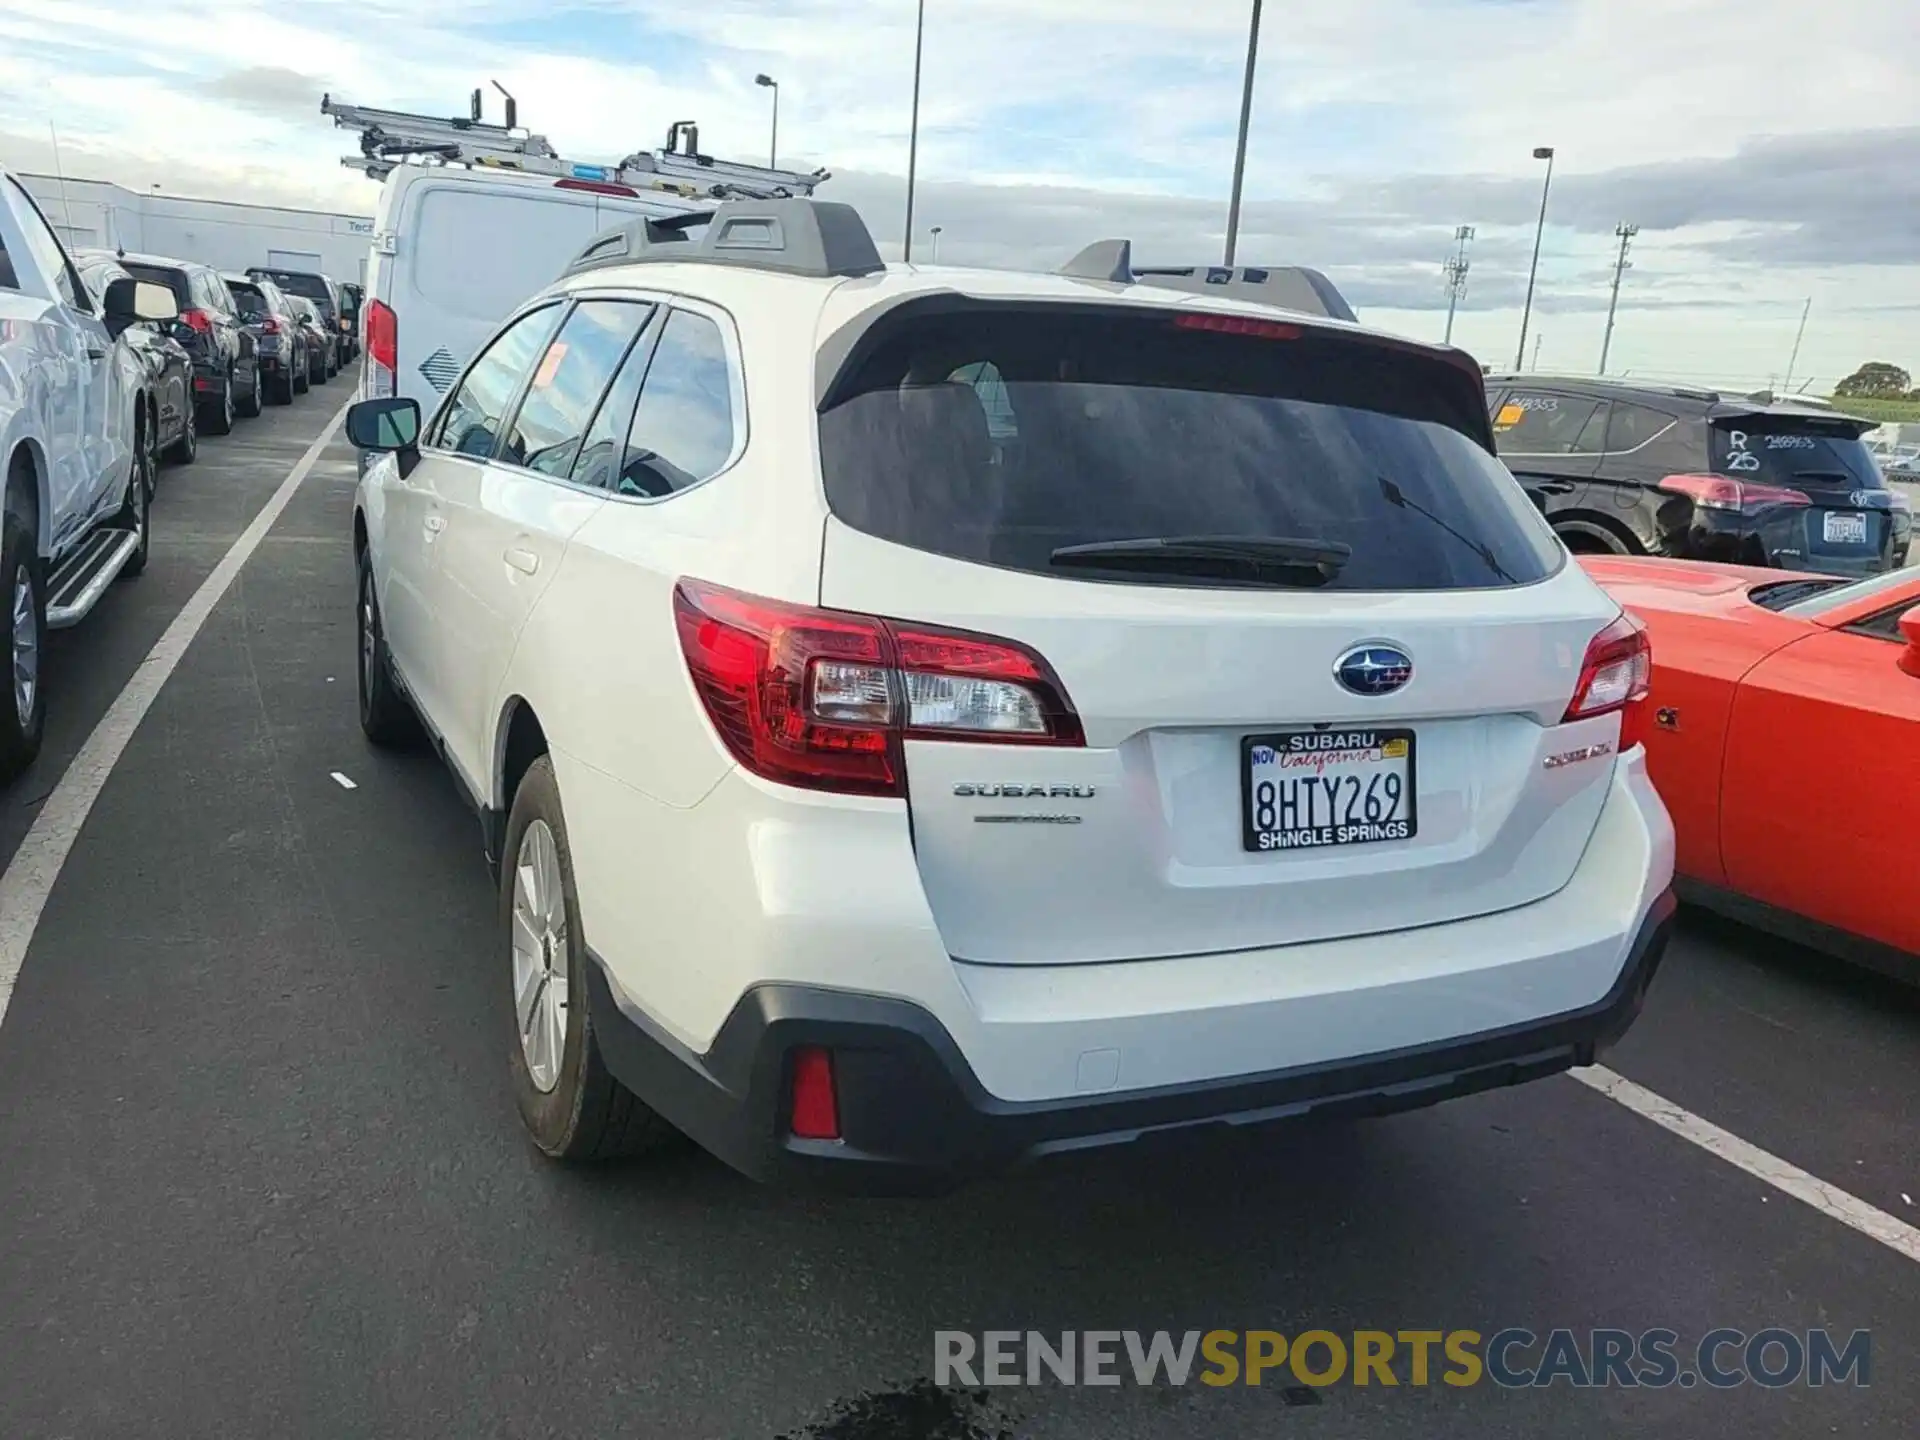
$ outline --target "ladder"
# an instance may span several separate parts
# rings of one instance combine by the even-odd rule
[[[474,90],[468,118],[447,118],[347,104],[324,94],[320,109],[340,128],[360,131],[360,155],[343,157],[341,164],[379,181],[408,162],[507,170],[552,177],[584,186],[606,185],[665,192],[691,199],[764,199],[805,197],[830,176],[826,169],[805,173],[717,159],[699,152],[697,124],[675,121],[661,150],[637,151],[613,165],[584,164],[563,159],[546,138],[517,125],[517,104],[508,96],[506,125],[483,121],[480,90]]]

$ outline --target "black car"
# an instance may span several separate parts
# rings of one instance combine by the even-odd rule
[[[249,267],[248,277],[269,279],[288,295],[302,297],[313,303],[322,326],[333,339],[326,360],[325,374],[317,377],[323,380],[337,373],[346,355],[342,329],[342,307],[339,287],[331,278],[321,273],[280,269],[269,267]]]
[[[237,305],[217,271],[195,262],[143,255],[119,255],[119,262],[133,277],[165,285],[174,293],[180,312],[170,331],[192,357],[199,426],[210,434],[225,435],[231,431],[236,415],[257,416],[263,407],[256,345],[240,319]]]
[[[192,359],[183,346],[168,333],[170,326],[164,322],[135,321],[123,333],[130,347],[139,355],[146,369],[148,395],[153,408],[149,430],[156,451],[179,463],[191,463],[197,452],[197,428],[194,398]],[[97,309],[103,312],[107,285],[128,275],[112,251],[76,251],[73,258],[79,277],[93,298]]]
[[[337,335],[326,327],[315,302],[303,296],[291,295],[286,298],[307,340],[308,362],[307,378],[309,384],[325,383],[329,376],[335,372],[334,349],[337,344]]]
[[[346,357],[350,361],[360,353],[361,315],[364,293],[363,286],[350,282],[341,282],[339,286],[341,297],[343,328],[342,332],[347,342]]]
[[[1862,438],[1874,424],[1812,403],[1765,393],[1743,395],[1604,379],[1489,373],[1485,385],[1499,453],[1573,552],[1658,555],[1848,575],[1875,574],[1906,563],[1913,521],[1907,498],[1888,487]]]
[[[241,320],[255,339],[265,398],[275,404],[290,404],[297,391],[306,389],[309,367],[307,336],[287,298],[272,281],[233,274],[221,276],[239,308]]]

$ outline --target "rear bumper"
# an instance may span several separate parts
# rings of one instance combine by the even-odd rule
[[[1876,547],[1831,547],[1811,541],[1805,514],[1796,508],[1761,517],[1695,507],[1689,527],[1680,533],[1669,549],[1677,558],[1859,577],[1869,576],[1905,565],[1910,545],[1911,523],[1903,513],[1869,512],[1869,524],[1880,527],[1883,541]]]
[[[1004,1101],[986,1090],[946,1028],[926,1009],[903,999],[794,984],[758,985],[741,997],[705,1054],[695,1055],[617,998],[599,961],[589,966],[590,1014],[601,1051],[621,1081],[704,1147],[751,1178],[805,1187],[868,1192],[933,1192],[1061,1152],[1107,1147],[1212,1128],[1225,1134],[1304,1119],[1385,1114],[1536,1079],[1591,1062],[1634,1021],[1665,951],[1676,905],[1671,892],[1661,891],[1639,927],[1612,988],[1593,1005],[1527,1023],[1349,1059],[1133,1092],[1037,1102]],[[832,1053],[842,1140],[798,1140],[786,1132],[790,1054],[802,1045],[824,1047]]]

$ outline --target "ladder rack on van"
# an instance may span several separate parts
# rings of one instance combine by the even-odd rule
[[[515,125],[517,107],[510,98],[506,126],[482,121],[479,91],[475,90],[469,118],[446,118],[346,104],[324,94],[320,109],[340,128],[360,131],[360,155],[343,157],[342,165],[382,180],[400,165],[412,161],[514,171],[550,177],[583,188],[606,186],[666,192],[689,198],[758,199],[805,197],[830,175],[826,170],[804,173],[718,159],[698,152],[698,127],[690,122],[674,122],[663,149],[636,152],[613,165],[582,164],[564,159],[546,138]]]

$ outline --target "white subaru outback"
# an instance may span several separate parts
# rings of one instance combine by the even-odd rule
[[[1132,273],[1124,244],[1092,247],[1058,275],[887,266],[847,206],[753,201],[606,233],[496,333],[426,424],[412,399],[368,399],[349,412],[350,438],[379,455],[356,494],[361,723],[375,744],[425,732],[475,802],[499,877],[499,991],[513,1027],[512,1087],[538,1146],[564,1159],[631,1150],[678,1129],[751,1176],[876,1188],[936,1188],[1046,1154],[1187,1129],[1409,1108],[1586,1064],[1635,1017],[1670,928],[1673,834],[1638,745],[1650,659],[1644,633],[1576,566],[1495,456],[1479,371],[1463,354],[1241,299],[1241,284],[1176,286]]]

